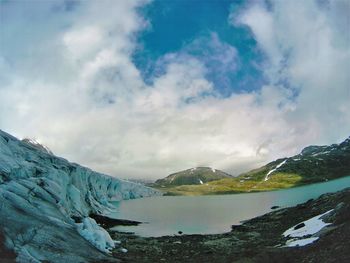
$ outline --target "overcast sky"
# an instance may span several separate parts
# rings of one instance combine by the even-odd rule
[[[350,136],[350,0],[262,1],[210,1],[190,0],[184,1],[108,0],[90,1],[0,0],[0,128],[20,138],[28,137],[36,139],[50,148],[55,154],[110,175],[127,178],[160,178],[177,171],[197,166],[210,166],[234,174],[257,167],[271,160],[295,154],[307,145],[337,143]]]

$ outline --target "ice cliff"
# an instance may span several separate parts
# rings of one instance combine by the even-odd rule
[[[105,229],[99,226],[89,215],[94,214],[102,215],[114,207],[109,202],[127,199],[144,197],[160,194],[156,190],[134,183],[117,179],[91,170],[63,159],[32,145],[27,141],[21,141],[10,135],[0,130],[0,231],[5,237],[6,246],[16,251],[18,262],[40,262],[44,261],[57,262],[81,262],[109,260],[113,260],[108,254],[114,246],[114,242]]]

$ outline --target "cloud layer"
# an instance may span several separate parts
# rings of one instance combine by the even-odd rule
[[[295,153],[309,143],[330,143],[338,141],[349,135],[350,127],[350,115],[348,108],[350,97],[348,68],[350,68],[349,1],[277,1],[268,6],[258,3],[247,5],[230,15],[229,22],[236,26],[249,27],[260,49],[267,56],[262,69],[270,83],[250,93],[234,93],[228,97],[218,93],[213,82],[208,81],[207,74],[215,74],[222,80],[239,66],[239,55],[234,47],[221,42],[214,32],[209,39],[198,39],[178,52],[166,55],[159,61],[160,73],[154,77],[152,84],[146,84],[132,61],[132,55],[137,45],[137,33],[148,27],[153,22],[139,16],[137,10],[148,1],[102,1],[65,2],[44,2],[34,7],[18,2],[0,3],[2,13],[0,67],[0,127],[20,137],[33,137],[50,147],[55,153],[103,172],[122,177],[138,177],[159,178],[175,171],[195,166],[212,166],[236,174],[247,169],[258,166],[269,160]],[[210,55],[203,53],[203,60],[190,54],[210,49]]]

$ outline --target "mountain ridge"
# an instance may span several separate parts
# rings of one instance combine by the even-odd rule
[[[190,185],[199,185],[207,183],[211,181],[218,180],[225,178],[229,178],[233,177],[233,176],[220,170],[209,167],[194,167],[196,168],[191,168],[179,172],[173,173],[162,179],[155,180],[155,185],[164,186],[169,186]]]
[[[213,180],[204,184],[188,184],[176,185],[166,184],[162,185],[156,184],[153,186],[169,195],[192,195],[215,194],[225,194],[264,191],[274,190],[298,186],[330,180],[345,176],[350,175],[350,136],[342,142],[338,144],[324,145],[319,146],[315,145],[311,145],[304,148],[299,154],[289,157],[280,158],[265,165],[247,172],[242,173],[235,177]]]
[[[257,169],[255,169],[239,175],[238,177],[242,177],[244,178],[254,176],[262,177],[264,174],[264,180],[269,180],[274,174],[281,173],[299,174],[302,178],[301,183],[309,183],[325,181],[348,175],[350,175],[350,136],[342,142],[338,144],[324,145],[319,146],[315,145],[311,145],[304,148],[302,150],[299,154],[289,157],[281,158],[267,164]]]

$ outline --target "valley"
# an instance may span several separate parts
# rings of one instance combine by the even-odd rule
[[[161,191],[166,195],[201,195],[228,194],[277,190],[326,181],[341,177],[350,174],[350,138],[338,144],[334,144],[327,146],[309,146],[303,149],[300,154],[287,158],[282,158],[267,164],[261,167],[241,174],[235,177],[228,175],[224,178],[219,175],[215,178],[215,169],[208,168],[200,174],[200,168],[195,175],[194,168],[170,175],[162,180],[158,180],[154,183],[149,185]],[[208,171],[212,171],[210,175],[211,180],[209,180],[205,183],[200,179],[208,173]],[[180,176],[181,180],[176,181],[176,176]],[[168,183],[172,180],[178,183]],[[190,184],[185,182],[196,182]],[[190,178],[186,181],[185,177]]]
[[[225,230],[218,234],[205,234],[205,230],[197,234],[191,234],[180,230],[170,235],[155,237],[144,237],[122,232],[111,228],[111,224],[128,226],[148,222],[138,218],[124,217],[116,220],[108,218],[108,214],[116,209],[112,202],[123,202],[122,200],[149,197],[149,199],[140,199],[161,210],[166,208],[153,202],[152,196],[160,196],[161,192],[143,185],[117,179],[91,170],[56,156],[47,148],[29,140],[20,140],[0,130],[0,259],[10,262],[110,262],[264,262],[300,262],[304,259],[308,262],[315,262],[322,258],[323,262],[344,262],[350,259],[348,236],[350,232],[350,188],[334,193],[324,194],[320,197],[292,207],[285,208],[277,202],[283,200],[279,197],[267,198],[270,202],[256,218],[241,222],[245,218],[229,221],[233,225],[231,231]],[[347,180],[345,176],[349,174],[349,138],[344,143],[329,146],[307,147],[298,156],[280,159],[256,170],[234,177],[215,169],[204,167],[173,174],[169,180],[160,181],[154,186],[169,195],[206,195],[234,193],[259,192],[289,188],[281,192],[299,189],[293,187],[318,182],[332,184],[338,180]],[[288,231],[304,230],[310,220],[319,222],[321,228],[311,233],[306,229],[306,233],[296,237],[282,235]],[[222,214],[208,211],[202,207],[201,212],[193,212],[195,207],[201,208],[199,201],[192,206],[188,202],[187,215],[194,214],[201,217],[196,221],[198,225],[205,216],[204,212]],[[232,211],[237,214],[241,214],[243,208],[253,204],[254,213],[263,207],[260,202],[249,202]],[[297,196],[285,199],[298,203]],[[264,215],[272,206],[278,209]],[[218,202],[224,209],[229,210],[223,202]],[[348,186],[346,182],[341,185],[342,189]],[[278,191],[267,192],[275,195]],[[309,185],[315,189],[317,185]],[[247,197],[258,193],[250,193]],[[164,200],[168,197],[158,197]],[[252,218],[256,215],[244,217]]]

